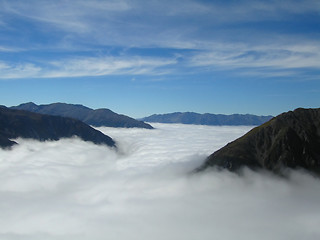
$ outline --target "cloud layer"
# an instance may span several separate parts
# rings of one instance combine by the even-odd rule
[[[188,174],[194,167],[199,165],[208,154],[248,131],[250,127],[219,127],[154,124],[157,130],[99,128],[117,141],[119,148],[117,152],[105,147],[83,142],[78,139],[65,139],[55,142],[38,143],[34,141],[19,139],[20,144],[11,151],[1,151],[0,160],[0,238],[8,240],[25,239],[73,240],[132,239],[173,239],[250,239],[317,239],[320,235],[318,224],[320,217],[318,205],[320,197],[320,181],[303,172],[291,172],[289,180],[281,179],[266,173],[255,173],[248,170],[241,176],[226,172],[209,172],[197,175]]]

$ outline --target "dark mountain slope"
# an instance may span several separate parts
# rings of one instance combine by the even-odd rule
[[[243,166],[247,166],[253,168],[264,168],[276,172],[280,172],[283,167],[296,168],[302,168],[320,173],[320,109],[304,109],[300,108],[280,115],[276,117],[264,124],[251,130],[251,131],[212,154],[198,170],[203,170],[209,167],[214,166],[226,168],[232,171],[236,170]]]
[[[153,127],[152,126],[141,121],[139,121],[124,115],[114,113],[114,112],[108,109],[98,109],[93,111],[83,119],[83,121],[91,125],[99,127],[102,126],[116,127],[133,128],[140,128],[153,129]]]
[[[0,147],[3,148],[7,148],[13,146],[15,144],[17,143],[8,139],[8,138],[1,135],[1,131],[0,133]]]
[[[37,105],[33,103],[26,103],[11,108],[15,109],[24,110],[38,113],[58,116],[69,117],[80,120],[89,125],[98,127],[102,126],[113,127],[118,127],[135,128],[133,127],[141,128],[152,129],[152,126],[141,121],[136,120],[127,116],[118,114],[108,109],[100,109],[94,110],[84,106],[80,105],[61,103],[56,103],[45,105]]]
[[[171,123],[193,124],[204,125],[259,125],[271,119],[273,116],[259,116],[248,114],[234,114],[230,115],[216,114],[210,114],[208,113],[204,114],[200,114],[192,112],[175,112],[177,113],[161,114],[157,114],[141,119],[144,121],[150,122]]]
[[[0,147],[9,147],[16,143],[10,140],[18,137],[35,139],[40,141],[49,140],[57,140],[61,138],[66,138],[74,136],[78,136],[85,141],[90,141],[96,144],[105,144],[109,146],[115,146],[115,142],[109,137],[78,120],[57,116],[44,115],[21,110],[17,110],[1,107],[0,110]]]

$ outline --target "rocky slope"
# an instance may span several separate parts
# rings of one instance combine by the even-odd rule
[[[56,103],[44,105],[37,105],[31,102],[12,107],[12,109],[16,109],[29,111],[38,113],[58,116],[69,117],[79,120],[89,125],[99,127],[104,126],[111,127],[138,128],[142,128],[151,129],[154,128],[150,125],[141,121],[136,120],[127,116],[115,113],[108,109],[100,109],[94,110],[90,108],[81,105],[61,103]]]
[[[208,113],[204,114],[200,114],[192,112],[175,112],[177,113],[162,114],[158,114],[152,115],[148,117],[142,118],[143,121],[151,122],[170,123],[194,124],[203,125],[259,125],[271,119],[273,116],[259,116],[248,114],[234,114],[230,115],[216,114],[210,114]]]
[[[115,146],[115,142],[111,138],[96,130],[81,121],[69,118],[39,114],[21,110],[15,110],[4,107],[0,107],[0,147],[4,148],[9,147],[15,144],[15,142],[11,140],[19,137],[24,138],[29,138],[42,141],[47,140],[57,140],[61,138],[66,138],[76,136],[85,141],[89,141],[98,144],[105,144],[109,146]]]
[[[262,125],[253,129],[243,136],[227,145],[209,156],[203,165],[197,170],[203,170],[213,166],[224,168],[234,171],[244,166],[252,168],[262,168],[270,170],[274,172],[280,172],[284,167],[295,168],[302,168],[320,173],[320,108],[316,109],[304,109],[300,108],[280,115],[274,118]]]

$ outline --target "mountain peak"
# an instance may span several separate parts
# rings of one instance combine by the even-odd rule
[[[151,122],[170,123],[194,124],[203,125],[259,125],[271,119],[273,116],[258,116],[250,114],[234,114],[230,115],[218,114],[211,114],[209,113],[201,114],[193,112],[173,112],[175,113],[161,114],[155,114],[148,117],[142,118],[143,121]]]
[[[32,102],[26,102],[28,103],[24,103],[12,108],[16,109],[20,109],[20,108],[27,111],[36,111],[39,107],[39,106]]]
[[[28,111],[6,108],[0,108],[0,147],[10,147],[16,143],[10,140],[18,137],[35,139],[40,141],[49,140],[58,140],[61,138],[76,136],[85,141],[90,141],[96,144],[105,144],[109,146],[115,146],[115,142],[110,137],[80,121],[75,119],[58,116],[45,115]]]
[[[33,103],[27,103],[11,108],[15,109],[24,110],[43,114],[73,118],[81,121],[89,125],[98,127],[102,126],[113,127],[118,127],[135,128],[133,127],[141,128],[152,129],[152,126],[141,121],[139,121],[124,115],[118,114],[108,109],[104,108],[99,109],[95,110],[79,104],[70,104],[58,102],[59,103],[55,103],[43,105],[37,105]]]
[[[306,109],[300,108],[293,111],[281,114],[267,122],[253,129],[246,134],[217,151],[212,154],[200,168],[200,170],[205,169],[211,166],[215,166],[228,169],[233,171],[245,166],[253,168],[262,168],[276,172],[280,172],[283,167],[298,168],[303,168],[320,173],[320,108],[316,109]]]

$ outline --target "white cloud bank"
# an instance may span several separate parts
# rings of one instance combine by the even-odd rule
[[[293,172],[289,180],[280,179],[265,173],[261,174],[248,171],[242,177],[226,172],[212,172],[196,175],[187,175],[188,172],[203,161],[204,157],[250,129],[249,127],[219,127],[155,124],[157,130],[99,128],[116,139],[120,150],[116,152],[106,147],[98,146],[75,139],[66,139],[55,142],[40,143],[35,141],[19,140],[20,144],[11,151],[0,150],[0,239],[11,240],[21,239],[26,240],[57,240],[152,239],[182,240],[207,239],[318,239],[320,235],[318,224],[320,220],[320,211],[318,205],[320,198],[320,181],[302,172]]]

